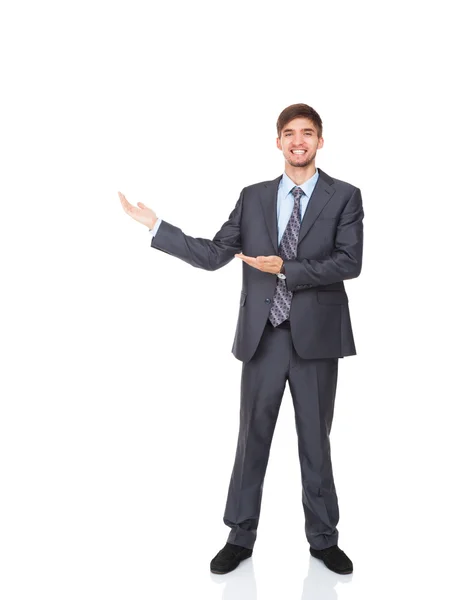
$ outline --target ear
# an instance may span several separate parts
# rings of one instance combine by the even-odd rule
[[[324,140],[323,137],[320,137],[318,143],[318,147],[316,148],[320,149],[322,148],[324,144]]]
[[[278,136],[276,139],[276,145],[279,150],[282,150],[281,141],[280,143],[280,139]]]

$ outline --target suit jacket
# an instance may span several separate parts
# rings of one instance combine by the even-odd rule
[[[343,281],[359,276],[362,265],[363,241],[363,209],[360,189],[348,183],[331,177],[319,168],[319,177],[309,202],[301,224],[296,259],[285,262],[287,288],[293,293],[290,315],[291,334],[296,351],[303,358],[310,359],[340,357],[356,354],[347,296]],[[151,242],[151,246],[179,258],[195,267],[210,270],[216,270],[227,264],[240,252],[252,257],[278,255],[277,195],[281,175],[274,180],[257,183],[244,188],[230,216],[212,240],[188,236],[180,229],[163,220],[156,235]],[[277,282],[276,275],[263,272],[243,262],[243,275],[239,306],[239,314],[232,351],[237,359],[246,362],[252,358],[257,348],[268,318]]]

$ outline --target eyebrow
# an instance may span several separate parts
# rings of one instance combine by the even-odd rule
[[[283,130],[283,133],[295,131],[293,129],[287,128]],[[308,131],[315,132],[315,130],[311,128],[305,128],[301,130],[304,131]]]

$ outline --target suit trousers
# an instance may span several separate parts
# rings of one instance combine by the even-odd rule
[[[243,362],[241,381],[240,425],[235,459],[229,487],[223,523],[232,528],[227,541],[247,548],[254,548],[259,520],[264,479],[272,440],[285,387],[288,380],[294,407],[302,485],[302,500],[305,517],[305,533],[310,546],[316,549],[323,549],[338,543],[338,531],[336,527],[339,520],[338,500],[333,478],[329,437],[333,418],[338,369],[338,358],[308,360],[300,357],[293,346],[290,329],[285,326],[274,328],[268,320],[256,352],[250,361]]]

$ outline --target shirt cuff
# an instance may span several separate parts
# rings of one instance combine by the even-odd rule
[[[151,234],[151,238],[153,238],[156,234],[162,221],[161,217],[160,219],[159,217],[153,228],[151,230],[149,227],[149,233]]]

